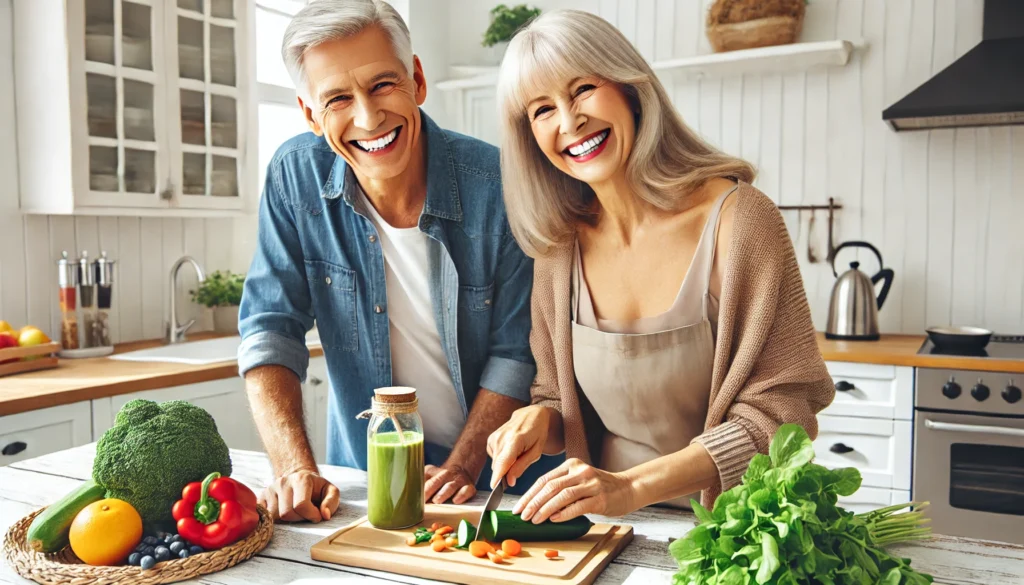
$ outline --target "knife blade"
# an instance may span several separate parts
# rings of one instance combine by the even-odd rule
[[[486,501],[482,512],[476,525],[477,529],[473,541],[481,540],[484,522],[490,512],[497,509],[500,504],[504,492],[507,487],[506,479],[503,477],[497,486],[493,490]]]

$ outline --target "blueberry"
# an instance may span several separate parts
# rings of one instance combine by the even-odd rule
[[[140,562],[140,565],[143,570],[148,570],[153,568],[156,564],[156,560],[152,556],[143,556]]]
[[[158,546],[155,550],[155,559],[159,562],[169,560],[170,556],[170,550],[166,547],[162,546]]]
[[[168,544],[169,545],[172,541],[173,543],[173,536],[169,534],[165,535],[161,542],[164,544]]]
[[[182,538],[180,534],[176,534],[172,535],[172,541],[175,542],[184,542],[183,536]]]
[[[152,546],[148,546],[142,551],[141,551],[143,556],[154,556],[155,554],[155,548]]]
[[[148,536],[143,539],[144,543],[148,545],[152,546],[156,545],[159,541],[156,536]]]
[[[189,548],[189,551],[190,555],[193,555],[202,553],[203,551],[202,547],[194,545]]]
[[[189,551],[185,549],[183,549],[178,553],[178,557],[182,559],[188,558],[190,555]]]
[[[141,553],[145,550],[147,546],[148,545],[143,542],[139,542],[141,543],[135,547],[134,551],[137,552]]]
[[[181,551],[186,549],[185,545],[181,542],[172,542],[169,548],[170,552],[176,555],[180,553]]]
[[[138,566],[140,562],[142,555],[137,552],[132,552],[129,556],[127,561],[129,565],[134,566]]]

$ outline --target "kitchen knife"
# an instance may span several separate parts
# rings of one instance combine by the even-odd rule
[[[500,504],[504,492],[507,487],[506,479],[503,477],[497,486],[493,490],[486,501],[485,505],[476,525],[477,529],[473,541],[481,540],[482,536],[484,523],[490,512],[497,509]]]

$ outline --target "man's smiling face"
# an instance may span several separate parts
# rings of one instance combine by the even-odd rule
[[[414,71],[410,73],[398,57],[387,34],[380,27],[372,26],[353,36],[316,45],[305,53],[303,61],[309,94],[309,103],[299,100],[312,130],[318,135],[322,135],[333,150],[351,165],[357,176],[372,180],[386,180],[400,176],[407,168],[412,157],[420,152],[419,143],[422,126],[418,108],[426,99],[426,84],[418,58],[414,59]]]

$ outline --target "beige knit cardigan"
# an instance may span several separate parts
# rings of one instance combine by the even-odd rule
[[[776,430],[782,423],[793,422],[802,425],[813,439],[817,434],[816,413],[830,404],[836,391],[819,351],[794,250],[782,217],[774,203],[751,185],[741,182],[737,190],[732,237],[721,295],[710,397],[704,432],[692,440],[705,446],[716,464],[720,477],[716,485],[702,491],[701,504],[710,508],[719,494],[739,482],[755,452],[765,453]],[[532,308],[531,348],[538,367],[532,391],[532,403],[552,407],[562,414],[564,425],[566,456],[597,462],[604,426],[576,382],[572,358],[571,305],[572,244],[557,247],[535,262]]]

